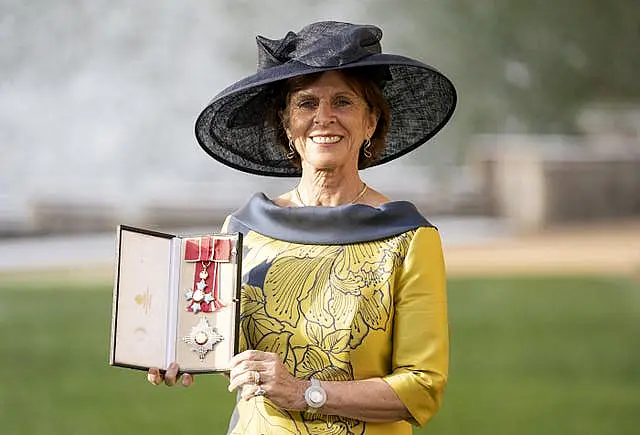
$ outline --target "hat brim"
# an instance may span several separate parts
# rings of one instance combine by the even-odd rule
[[[264,120],[264,107],[270,103],[272,97],[269,91],[274,83],[298,76],[332,70],[360,67],[388,66],[391,77],[385,83],[383,93],[390,106],[390,124],[385,147],[378,160],[368,167],[376,166],[395,159],[415,149],[433,137],[452,117],[457,101],[456,89],[448,78],[433,67],[403,56],[384,54],[374,54],[355,62],[336,67],[318,68],[291,61],[259,72],[235,83],[218,94],[199,115],[195,125],[195,132],[199,145],[213,158],[226,165],[244,172],[260,175],[280,177],[297,177],[302,173],[286,156],[286,151],[277,142],[276,129]]]

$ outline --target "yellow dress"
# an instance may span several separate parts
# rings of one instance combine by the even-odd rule
[[[302,379],[313,377],[321,380],[346,381],[378,377],[387,382],[410,412],[412,420],[386,423],[366,422],[333,415],[281,410],[263,396],[238,401],[229,429],[230,434],[411,434],[411,424],[424,425],[439,408],[448,373],[448,338],[445,273],[439,233],[408,202],[396,202],[377,208],[361,205],[333,207],[280,208],[260,194],[253,197],[245,207],[231,216],[225,225],[227,230],[244,233],[243,274],[241,310],[241,350],[254,349],[277,353],[292,375]]]

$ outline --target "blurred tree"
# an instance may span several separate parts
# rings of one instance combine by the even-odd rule
[[[640,70],[640,2],[636,0],[558,0],[554,2],[538,0],[412,0],[391,3],[385,0],[369,0],[371,17],[397,23],[397,29],[384,28],[385,33],[392,32],[414,56],[431,61],[453,78],[460,91],[461,105],[456,117],[474,131],[557,133],[575,132],[576,113],[588,104],[606,102],[640,102],[640,86],[637,75]]]

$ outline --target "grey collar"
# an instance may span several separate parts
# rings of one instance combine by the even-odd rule
[[[311,244],[345,244],[384,239],[421,227],[434,227],[420,213],[412,203],[405,201],[395,201],[386,203],[378,207],[358,204],[329,207],[316,206],[304,207],[282,207],[277,205],[263,193],[255,193],[244,206],[231,215],[228,230],[245,234],[250,230],[272,238],[289,242]]]

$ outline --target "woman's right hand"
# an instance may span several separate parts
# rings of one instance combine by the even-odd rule
[[[179,374],[179,365],[175,363],[171,363],[163,376],[160,369],[154,367],[149,369],[147,377],[148,381],[154,385],[159,385],[164,383],[168,386],[174,386],[179,380],[184,387],[188,387],[194,383],[194,375],[187,373]]]

